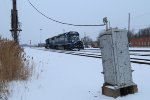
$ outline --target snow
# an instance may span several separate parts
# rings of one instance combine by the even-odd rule
[[[79,56],[60,53],[47,51],[39,50],[31,48],[26,47],[25,50],[26,54],[33,58],[35,66],[35,70],[34,74],[30,80],[26,83],[22,82],[12,82],[10,87],[14,90],[12,94],[9,98],[9,100],[107,100],[114,100],[114,98],[102,95],[101,86],[102,86],[104,81],[103,78],[103,74],[101,74],[102,70],[103,72],[101,59],[96,58],[92,58]],[[150,73],[150,67],[147,65],[132,64],[132,69],[134,70],[133,74],[133,78],[134,82],[138,85],[139,92],[131,95],[128,95],[123,97],[119,97],[115,100],[144,100],[148,98],[150,98],[149,91],[150,77],[149,79]]]
[[[150,50],[150,48],[148,47],[129,47],[129,50]],[[98,48],[85,48],[85,50],[101,50]]]
[[[150,50],[150,48],[148,47],[131,47],[128,49],[133,50]]]

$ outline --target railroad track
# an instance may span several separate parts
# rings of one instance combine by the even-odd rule
[[[137,52],[150,52],[150,50],[130,50],[128,51]]]
[[[54,52],[67,54],[81,56],[95,58],[102,58],[101,54],[95,54],[91,53],[87,52],[89,53],[76,51],[71,51],[59,50],[47,49],[43,49],[37,48],[35,49],[41,50]],[[150,59],[145,59],[137,58],[133,58],[131,57],[130,59],[131,63],[143,64],[150,65]],[[132,55],[134,55],[133,53]],[[140,56],[139,54],[138,56]],[[143,55],[142,54],[142,56],[143,56]]]

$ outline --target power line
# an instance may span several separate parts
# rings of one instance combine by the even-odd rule
[[[105,26],[107,24],[103,23],[105,24],[95,25],[79,25],[67,23],[53,19],[54,18],[49,17],[36,8],[30,1],[31,0],[27,0],[32,7],[39,13],[46,18],[57,23],[66,25],[75,26]]]

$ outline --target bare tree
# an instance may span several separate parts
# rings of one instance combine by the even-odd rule
[[[92,44],[93,41],[92,38],[91,38],[88,36],[83,36],[85,37],[81,38],[81,40],[83,43],[85,47],[87,47]]]
[[[146,37],[150,37],[150,27],[142,29],[141,29],[135,34],[131,34],[133,35],[129,38],[137,38]]]

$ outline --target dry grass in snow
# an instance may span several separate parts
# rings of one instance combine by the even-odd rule
[[[5,39],[1,39],[0,37],[0,90],[1,94],[8,94],[9,90],[7,88],[7,84],[12,81],[27,80],[29,79],[32,74],[33,70],[33,67],[26,58],[26,56],[24,52],[23,47],[22,49],[19,45],[12,41]],[[2,97],[3,96],[0,96],[0,100]]]

